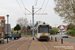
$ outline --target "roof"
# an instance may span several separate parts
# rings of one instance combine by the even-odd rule
[[[67,28],[67,26],[63,25],[59,25],[59,29],[62,27]]]
[[[4,16],[0,16],[0,19],[5,19],[5,17]]]

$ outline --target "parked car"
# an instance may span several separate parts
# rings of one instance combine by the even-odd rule
[[[19,39],[19,35],[17,34],[12,34],[13,38],[16,39],[16,38]]]
[[[8,38],[12,38],[12,34],[8,35],[10,37]]]
[[[12,35],[6,35],[4,38],[4,39],[11,38],[12,38]]]
[[[62,34],[62,38],[68,38],[67,32]]]

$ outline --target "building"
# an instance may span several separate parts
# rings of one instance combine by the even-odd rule
[[[60,34],[67,31],[67,26],[63,25],[59,25],[58,30],[59,33],[60,31]]]
[[[3,37],[5,37],[5,17],[4,16],[0,16],[0,39]]]
[[[67,30],[67,26],[63,25],[59,25],[59,29],[58,27],[59,31],[65,30],[66,32]]]

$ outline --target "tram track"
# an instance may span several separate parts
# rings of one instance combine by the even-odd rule
[[[4,50],[17,50],[18,47],[21,47],[19,46],[26,42],[29,38],[29,36],[27,39],[23,39],[23,40],[18,42],[7,48]]]
[[[22,38],[15,40],[11,42],[9,42],[9,44],[7,42],[5,46],[5,44],[1,46],[0,47],[1,48],[2,48],[9,45],[13,44],[16,44],[14,43],[18,42],[24,38],[23,36]]]
[[[30,41],[28,48],[26,49],[29,50],[29,48],[31,44],[32,40],[31,39],[31,43]]]
[[[18,50],[28,50],[30,46],[32,41],[30,37],[26,42],[24,42],[21,46],[16,49]],[[26,47],[26,48],[25,49],[25,47]]]

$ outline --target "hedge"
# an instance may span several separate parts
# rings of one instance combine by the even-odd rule
[[[71,29],[73,30],[67,30],[67,33],[71,35],[71,36],[75,36],[75,28]]]
[[[75,28],[73,28],[71,32],[71,35],[74,36],[75,36]]]
[[[70,34],[71,34],[71,30],[67,30],[67,33]]]
[[[51,30],[49,31],[50,35],[54,35],[55,33],[55,31],[53,30]]]

